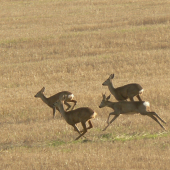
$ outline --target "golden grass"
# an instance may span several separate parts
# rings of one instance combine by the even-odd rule
[[[0,124],[1,128],[0,149],[0,169],[71,169],[165,169],[169,169],[170,163],[170,133],[169,128],[170,118],[169,114],[170,106],[169,79],[170,47],[170,21],[170,1],[125,0],[107,1],[95,0],[91,1],[75,0],[39,0],[35,1],[9,0],[2,0],[0,5],[1,25],[0,33],[1,37],[0,44],[0,104]],[[142,99],[150,102],[153,110],[166,120],[166,132],[162,131],[161,127],[153,121],[145,116],[120,116],[105,132],[101,130],[105,127],[107,117],[111,110],[108,108],[98,109],[101,99],[101,94],[105,92],[110,94],[107,88],[101,85],[112,72],[116,75],[113,81],[115,87],[134,82],[140,84],[145,89]],[[78,103],[75,107],[89,106],[98,113],[97,119],[92,120],[95,127],[86,133],[87,141],[82,139],[76,142],[74,140],[78,135],[71,126],[67,125],[58,112],[54,121],[52,117],[52,110],[39,99],[33,97],[44,85],[46,89],[45,94],[48,97],[64,89],[73,92]],[[113,95],[110,100],[115,101]]]

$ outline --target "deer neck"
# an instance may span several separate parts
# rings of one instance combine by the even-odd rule
[[[60,103],[59,107],[58,108],[63,118],[67,121],[66,111],[64,109],[63,103]]]
[[[42,94],[40,98],[41,98],[43,102],[47,104],[50,108],[51,106],[49,104],[48,99],[49,98],[47,98]]]
[[[107,107],[109,107],[113,109],[114,109],[114,103],[109,101],[107,101],[106,105],[107,103]]]
[[[113,95],[116,97],[116,94],[115,89],[111,81],[108,85],[109,90],[112,94]]]

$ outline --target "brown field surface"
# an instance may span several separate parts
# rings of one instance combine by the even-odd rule
[[[157,0],[153,1],[143,0],[38,0],[0,0],[0,94],[0,170],[61,170],[65,169],[72,170],[103,170],[136,170],[140,169],[153,170],[168,170],[170,166],[170,62],[170,0]],[[142,99],[151,103],[151,109],[167,122],[165,131],[155,122],[147,116],[135,115],[121,116],[113,122],[106,131],[101,131],[105,126],[108,115],[112,110],[108,108],[98,108],[102,98],[101,93],[110,94],[108,88],[101,85],[112,73],[116,74],[113,80],[114,87],[118,87],[130,83],[139,83],[144,89]],[[58,111],[54,120],[52,116],[52,110],[38,98],[33,97],[43,86],[46,87],[45,94],[48,97],[64,90],[71,91],[78,102],[75,108],[86,106],[90,107],[98,113],[97,117],[92,120],[94,128],[89,130],[86,135],[87,140],[81,139],[77,141],[73,141],[78,135],[71,126],[67,124]],[[111,101],[116,101],[112,95]]]

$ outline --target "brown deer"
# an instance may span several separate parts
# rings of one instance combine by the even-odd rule
[[[77,102],[76,100],[73,100],[74,96],[71,92],[65,91],[60,92],[48,98],[44,96],[45,87],[44,87],[33,97],[40,98],[41,98],[43,102],[47,104],[47,105],[53,109],[53,119],[55,116],[56,109],[59,110],[58,108],[54,109],[56,108],[53,108],[53,104],[61,97],[64,95],[65,95],[65,99],[64,103],[67,107],[66,111],[67,110],[69,110],[71,108],[71,110],[73,109]],[[71,106],[72,105],[68,104],[68,102],[73,102],[74,104],[72,108],[71,107]]]
[[[136,83],[130,84],[129,84],[116,88],[115,89],[112,83],[112,79],[114,78],[114,74],[111,74],[107,80],[101,85],[105,86],[109,86],[108,87],[111,93],[116,99],[116,100],[121,101],[127,100],[128,98],[132,101],[134,101],[133,97],[136,96],[140,102],[141,101],[142,101],[139,95],[140,94],[142,94],[144,90],[143,89],[139,84],[134,84]]]
[[[74,110],[68,111],[66,112],[64,109],[63,105],[66,98],[65,94],[61,99],[54,103],[54,108],[58,108],[62,116],[66,121],[69,125],[73,126],[75,131],[76,131],[80,134],[79,135],[75,140],[77,140],[84,135],[87,131],[87,129],[91,129],[93,126],[90,119],[95,118],[95,116],[98,114],[90,108],[88,107],[84,107],[78,108]],[[79,130],[76,125],[78,123],[79,123],[80,121],[83,127],[83,131],[79,131]],[[89,126],[90,127],[86,127],[86,122],[88,122]]]
[[[158,121],[158,119],[162,121],[163,123],[167,123],[159,117],[155,112],[150,112],[150,103],[146,101],[137,101],[133,102],[129,101],[115,102],[108,101],[110,98],[110,94],[106,99],[106,96],[102,94],[103,98],[103,99],[99,107],[100,108],[104,107],[106,106],[111,108],[114,109],[114,112],[111,112],[108,117],[107,122],[108,125],[102,130],[106,130],[111,123],[117,118],[118,118],[120,114],[133,114],[140,113],[142,115],[146,115],[153,119],[155,121],[164,129],[165,129],[163,125]],[[113,119],[109,122],[109,119],[111,115],[115,115]]]

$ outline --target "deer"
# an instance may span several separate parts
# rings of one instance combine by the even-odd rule
[[[166,122],[155,113],[150,111],[150,103],[146,101],[135,101],[133,102],[129,101],[113,102],[109,101],[111,95],[110,94],[107,98],[105,95],[106,94],[102,94],[103,99],[102,100],[100,106],[99,104],[99,108],[102,108],[106,106],[111,108],[114,109],[114,112],[111,112],[108,117],[107,122],[108,125],[102,130],[105,131],[112,122],[116,119],[122,114],[126,115],[129,114],[134,114],[141,113],[139,114],[144,115],[148,116],[158,123],[164,130],[166,130],[164,126],[158,121],[158,119],[162,122],[166,124]],[[111,115],[114,115],[114,117],[109,123],[109,119]]]
[[[79,136],[74,140],[77,140],[84,135],[87,131],[87,129],[89,129],[93,128],[93,126],[91,120],[97,116],[97,113],[90,108],[88,107],[81,107],[74,110],[69,111],[65,111],[64,108],[64,102],[67,96],[65,95],[64,95],[52,105],[54,105],[54,108],[58,108],[62,116],[66,121],[69,125],[73,126],[74,130],[78,132],[79,134]],[[81,122],[83,129],[81,132],[76,125],[78,123],[79,123]],[[89,126],[90,127],[86,127],[86,122],[88,122]]]
[[[129,97],[130,101],[134,101],[134,99],[132,99],[136,96],[140,102],[141,101],[142,101],[140,96],[138,95],[142,95],[142,94],[144,90],[141,86],[141,85],[135,83],[129,84],[116,88],[115,89],[112,83],[112,79],[114,78],[114,74],[111,74],[107,80],[101,85],[105,86],[109,86],[108,87],[111,93],[116,99],[118,101],[123,101],[128,99]]]
[[[65,95],[65,98],[64,103],[67,107],[66,111],[67,109],[68,111],[71,107],[71,110],[74,108],[77,102],[76,100],[73,100],[74,96],[73,93],[72,93],[68,91],[62,91],[48,98],[44,96],[45,87],[44,87],[33,97],[40,98],[41,98],[43,102],[49,106],[49,107],[53,109],[53,118],[55,118],[56,109],[58,110],[59,112],[59,109],[57,108],[55,109],[53,106],[53,103],[57,101],[58,99],[64,95]],[[72,107],[72,109],[70,104],[68,104],[68,103],[68,102],[72,102],[75,104]]]

